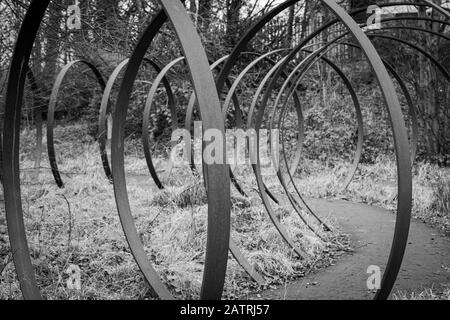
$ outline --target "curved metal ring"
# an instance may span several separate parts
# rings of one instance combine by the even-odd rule
[[[334,12],[358,40],[362,47],[379,80],[386,103],[392,119],[398,168],[399,188],[398,213],[393,244],[391,250],[391,254],[389,258],[386,271],[383,276],[382,287],[375,297],[378,299],[386,299],[394,283],[400,267],[406,245],[410,221],[412,189],[411,167],[408,148],[406,130],[399,111],[399,103],[391,80],[387,74],[387,72],[371,43],[357,25],[345,11],[332,1],[328,0],[321,0],[325,5]],[[227,76],[232,67],[237,60],[241,51],[259,30],[278,13],[298,1],[287,1],[268,13],[251,28],[236,46],[233,51],[223,69],[217,81],[219,91],[223,85],[223,81]],[[323,30],[336,23],[338,20],[334,19],[317,30],[301,42],[300,47],[308,42]],[[271,91],[282,68],[280,68],[272,80],[271,85],[266,93]],[[265,195],[261,187],[262,181],[258,179],[261,195],[264,201]]]
[[[58,94],[63,81],[68,71],[75,65],[81,63],[88,67],[94,74],[103,92],[105,88],[105,83],[103,78],[99,70],[91,63],[87,61],[83,60],[75,60],[65,65],[62,69],[58,75],[51,92],[50,100],[48,108],[47,119],[47,143],[48,155],[51,168],[55,181],[59,188],[63,188],[64,184],[61,177],[56,160],[56,157],[54,143],[54,131],[55,113],[57,101]],[[105,169],[105,173],[108,177],[109,172]],[[104,169],[106,165],[103,163]]]
[[[222,68],[216,86],[199,38],[180,1],[159,0],[163,7],[146,29],[135,50],[125,73],[117,101],[114,122],[111,164],[117,205],[123,228],[135,258],[145,277],[162,298],[172,298],[170,292],[164,287],[147,259],[132,218],[126,190],[123,153],[124,129],[128,103],[137,73],[146,51],[153,39],[169,16],[185,53],[196,92],[205,129],[216,129],[223,134],[225,120],[222,114],[218,95],[228,79],[228,75],[242,52],[258,31],[281,11],[298,2],[298,0],[288,0],[269,12],[250,29],[238,43]],[[411,163],[407,133],[399,102],[388,69],[398,81],[410,106],[412,102],[406,88],[388,65],[379,57],[370,41],[350,16],[367,9],[357,9],[349,15],[332,0],[321,0],[338,18],[325,24],[303,40],[279,65],[274,71],[262,100],[256,120],[256,129],[261,126],[269,98],[283,72],[299,50],[324,30],[340,21],[350,30],[348,34],[353,36],[365,54],[376,75],[388,110],[393,133],[397,163],[398,193],[397,213],[393,241],[381,288],[376,294],[375,299],[386,299],[392,289],[401,265],[408,237],[411,208]],[[2,144],[0,135],[0,148],[5,152],[2,167],[4,176],[5,204],[12,253],[21,289],[25,298],[41,298],[31,263],[22,212],[19,167],[19,151],[21,108],[27,67],[37,31],[50,0],[32,0],[20,30],[10,67],[5,113],[5,124]],[[227,165],[205,165],[204,175],[208,198],[208,229],[205,267],[201,298],[218,299],[222,293],[226,269],[228,247],[232,245],[230,234],[229,170]],[[412,5],[435,8],[448,19],[450,14],[429,0],[417,2],[379,4],[380,7],[403,5]],[[262,180],[259,159],[257,164],[253,166],[261,196],[266,207],[268,203],[268,193]],[[450,75],[443,65],[421,48],[407,42],[401,42],[411,46],[432,60],[450,82]],[[278,126],[284,126],[285,109],[281,109]],[[400,39],[378,34],[368,36],[383,38],[396,42]],[[429,20],[424,18],[404,17],[404,19]],[[284,162],[288,165],[288,159],[284,155]],[[414,144],[414,120],[412,144]],[[412,156],[416,152],[413,145]]]
[[[116,202],[123,229],[135,259],[144,275],[161,298],[173,298],[161,282],[157,274],[146,257],[145,251],[140,241],[133,219],[126,189],[123,154],[124,150],[124,124],[133,83],[138,69],[147,49],[155,36],[168,17],[171,21],[183,49],[191,74],[193,83],[199,102],[203,123],[205,129],[217,129],[223,134],[225,130],[219,99],[212,74],[209,68],[209,64],[197,33],[180,1],[159,0],[165,10],[157,13],[141,37],[128,63],[122,82],[118,96],[114,115],[112,145],[112,167]],[[205,165],[208,205],[208,222],[206,256],[202,287],[200,295],[202,299],[219,299],[222,294],[227,263],[230,234],[230,184],[227,166],[222,164]]]
[[[245,69],[240,73],[232,84],[228,85],[229,90],[222,108],[223,109],[224,117],[226,117],[227,112],[230,105],[231,99],[234,102],[236,95],[236,90],[238,86],[243,79],[247,74],[255,65],[263,60],[268,62],[273,65],[277,65],[275,61],[269,58],[269,56],[288,50],[289,49],[279,49],[266,53],[261,55],[261,54],[250,52],[245,52],[242,54],[250,55],[254,55],[258,57],[245,67]],[[297,92],[294,97],[294,100],[298,115],[299,119],[298,125],[300,134],[304,133],[303,132],[303,124],[301,120],[302,118],[302,113],[300,104]],[[238,190],[242,190],[241,194],[246,195],[242,188],[237,181],[230,167],[230,176],[233,182]],[[267,192],[269,196],[275,203],[279,204],[279,200],[275,196],[269,189],[270,188],[265,187]],[[234,103],[236,110],[239,110],[239,113],[242,114],[239,104]],[[297,145],[297,152],[301,152],[302,145]],[[250,107],[249,118],[250,120],[253,109]],[[239,128],[243,126],[242,125],[237,127]],[[294,157],[294,161],[296,160]],[[247,126],[248,129],[248,123]]]
[[[128,62],[128,59],[125,59],[117,66],[109,78],[106,85],[102,98],[100,109],[99,124],[99,133],[98,138],[101,156],[105,172],[107,172],[107,176],[112,182],[112,175],[109,163],[108,155],[106,150],[107,138],[107,115],[111,92],[114,84],[119,74]],[[178,121],[176,113],[176,109],[175,98],[168,79],[164,77],[162,81],[165,88],[168,99],[168,105],[171,112],[172,122],[172,129],[175,130],[178,125]],[[150,59],[144,57],[143,61],[151,66],[157,73],[161,72],[161,68],[157,63]],[[148,166],[150,172],[156,172],[152,161],[147,159],[147,154],[146,157],[147,164],[151,163],[152,167]],[[162,184],[157,176],[157,180],[154,180],[158,187],[158,188],[162,189]]]
[[[355,110],[357,119],[358,131],[358,138],[356,152],[349,173],[344,181],[343,186],[340,190],[344,190],[347,188],[354,176],[358,167],[362,153],[363,143],[364,138],[363,135],[363,122],[361,108],[355,91],[349,80],[345,75],[343,71],[323,55],[327,52],[326,51],[319,53],[321,54],[314,59],[318,62],[320,58],[331,67],[332,67],[339,76],[350,93]],[[281,141],[284,141],[284,134],[281,128],[286,114],[287,104],[288,101],[292,95],[293,89],[291,89],[280,112],[280,115],[278,123],[278,129],[281,131],[282,135]],[[307,203],[306,203],[301,195],[293,178],[293,170],[287,170],[288,179],[288,183],[292,183],[292,184],[297,195],[298,195],[308,211],[309,212],[314,215],[314,213]],[[305,68],[297,79],[293,81],[294,85],[291,88],[296,88],[307,70],[312,67],[315,62],[314,61]],[[282,143],[283,158],[286,165],[288,165],[284,143]],[[286,186],[285,178],[282,178],[281,183]],[[311,51],[305,50],[303,51],[311,53]]]
[[[268,58],[271,55],[276,54],[287,49],[279,49],[267,53],[262,55],[251,53],[246,52],[246,54],[251,54],[259,56],[249,64],[247,66],[236,78],[229,90],[223,106],[222,111],[225,117],[227,113],[228,108],[237,88],[239,84],[242,80],[245,75],[249,72],[251,68],[261,61],[265,60],[272,64],[276,64],[274,61]],[[279,221],[275,214],[272,215],[269,213],[270,218],[277,230],[285,241],[294,251],[297,255],[303,259],[306,259],[307,257],[306,253],[295,245],[293,240],[289,236],[287,232]],[[278,202],[278,201],[272,194],[272,199]],[[296,108],[300,109],[300,104],[298,103]],[[267,186],[265,190],[269,190]],[[229,173],[232,174],[232,172]]]
[[[290,203],[305,225],[315,234],[321,239],[324,240],[316,229],[303,217],[302,212],[298,203],[294,198],[289,190],[279,166],[277,166],[276,171],[277,177],[287,196]],[[287,85],[292,84],[292,79],[301,68],[305,67],[305,64],[310,63],[325,49],[321,48],[312,53],[300,62],[285,79],[285,81],[280,90],[274,105],[274,112],[278,104],[280,98]],[[320,219],[307,204],[294,184],[294,186],[298,196],[308,211],[319,223],[326,231],[330,231],[332,229]],[[274,212],[270,204],[264,202],[266,209],[270,216],[273,216]],[[261,115],[260,121],[262,122],[264,111],[267,105],[268,99],[260,109],[258,114]],[[255,129],[258,134],[261,122],[258,126],[258,115],[257,118]],[[253,115],[251,119],[249,116],[248,122],[249,126],[253,121]],[[269,128],[273,129],[273,124],[271,120]],[[280,65],[286,63],[284,59]],[[285,159],[287,167],[288,166],[286,157]],[[296,84],[291,87],[296,88]],[[251,161],[254,165],[255,160]],[[264,184],[264,189],[268,189],[267,188]],[[259,159],[257,165],[259,168]],[[296,92],[294,88],[292,92]],[[281,71],[279,75],[282,75]],[[263,80],[269,80],[267,78]],[[261,177],[261,183],[262,181],[262,175]],[[288,99],[286,99],[287,104]],[[277,71],[279,67],[275,71]],[[259,137],[258,142],[259,144]]]
[[[419,131],[417,113],[413,101],[405,83],[396,70],[389,62],[382,58],[382,60],[387,69],[392,75],[395,79],[399,85],[407,102],[409,114],[411,118],[412,124],[411,150],[411,162],[413,166],[416,157],[417,151]],[[354,44],[350,43],[343,42],[342,44],[356,48],[360,50],[360,47]]]
[[[192,93],[186,110],[185,125],[185,129],[191,133],[192,120],[194,113],[194,109],[197,103],[195,92]],[[239,106],[239,102],[236,95],[233,95],[233,103],[235,107],[235,112],[236,120],[238,127],[241,127],[242,117],[241,111]],[[248,196],[242,188],[234,176],[234,175],[230,168],[230,178],[233,185],[236,189],[242,196],[246,197]],[[198,172],[198,168],[197,168],[193,158],[193,154],[188,146],[187,152],[188,150],[189,161],[191,168],[192,172]],[[216,61],[211,63],[210,69],[213,70],[217,68],[220,64],[228,58],[228,54],[227,56],[222,57]],[[229,88],[231,86],[231,82],[227,78],[226,83]]]
[[[149,147],[150,143],[150,138],[148,132],[150,112],[157,89],[171,68],[172,68],[178,63],[184,60],[184,57],[180,57],[167,64],[159,73],[155,79],[148,94],[143,117],[143,138],[142,140],[146,154],[147,163],[149,168],[153,166],[151,154]],[[261,285],[266,282],[263,278],[250,264],[239,249],[230,235],[229,249],[233,256],[241,266],[254,281]],[[161,183],[156,170],[152,169],[151,172],[153,179],[160,189],[164,188],[163,184]]]
[[[154,99],[158,88],[162,81],[166,89],[166,92],[171,92],[170,85],[167,79],[167,72],[177,63],[183,60],[185,58],[183,57],[174,60],[163,68],[158,71],[158,74],[153,83],[151,87],[147,96],[146,102],[143,114],[142,131],[142,142],[146,161],[151,175],[154,181],[159,189],[163,189],[163,185],[154,167],[151,154],[150,147],[150,135],[148,129],[150,125],[150,116],[151,108],[153,105]],[[176,117],[176,112],[174,100],[172,95],[171,111],[172,117],[172,130],[175,131],[178,126],[178,121]]]
[[[30,257],[23,217],[21,197],[19,166],[19,149],[20,129],[21,111],[24,87],[28,64],[36,35],[50,0],[33,0],[30,4],[20,29],[16,43],[10,66],[6,98],[3,143],[3,149],[4,153],[3,162],[5,206],[11,250],[16,271],[20,286],[24,299],[41,299]]]

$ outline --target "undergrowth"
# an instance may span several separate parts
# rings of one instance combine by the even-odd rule
[[[113,187],[104,176],[97,144],[87,137],[85,125],[57,129],[56,138],[57,161],[65,184],[65,189],[58,189],[48,168],[46,155],[43,158],[39,175],[32,169],[34,164],[32,153],[33,133],[24,132],[22,142],[21,167],[22,202],[29,245],[38,283],[44,297],[48,299],[155,299],[154,295],[145,281],[132,256],[122,231],[115,204]],[[170,174],[164,170],[164,161],[154,161],[166,188],[159,191],[148,173],[141,151],[133,141],[127,141],[125,165],[129,198],[136,227],[149,259],[162,280],[176,298],[185,299],[198,298],[203,274],[206,242],[207,214],[206,194],[203,185],[203,180],[193,175],[188,168],[175,168]],[[299,259],[282,239],[270,221],[250,180],[244,186],[248,193],[247,198],[232,190],[231,236],[244,255],[266,281],[265,285],[257,286],[229,254],[224,299],[236,299],[255,291],[280,285],[335,262],[339,256],[351,250],[348,236],[341,234],[333,219],[326,219],[327,224],[333,225],[334,233],[319,231],[317,235],[311,232],[302,222],[296,213],[282,206],[275,206],[276,213],[297,246],[306,253],[307,259]],[[0,246],[0,299],[19,299],[21,295],[10,253],[4,219],[3,209],[0,220],[1,231]],[[68,289],[69,270],[74,266],[79,267],[81,274],[81,290]]]
[[[382,207],[388,210],[396,211],[397,201],[397,177],[395,161],[387,156],[379,156],[374,164],[360,164],[357,173],[349,186],[346,190],[342,190],[342,184],[348,172],[349,164],[342,163],[335,165],[324,166],[323,164],[309,160],[302,164],[303,171],[299,175],[297,180],[302,192],[308,197],[335,197]],[[450,235],[450,168],[444,168],[428,163],[422,162],[414,164],[413,171],[413,202],[412,213],[414,217],[440,230],[446,235]]]

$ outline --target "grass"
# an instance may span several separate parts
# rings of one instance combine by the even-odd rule
[[[131,254],[122,231],[116,208],[112,186],[104,176],[96,143],[86,135],[86,126],[78,126],[57,129],[57,143],[56,148],[59,166],[65,185],[65,189],[58,189],[48,168],[46,156],[42,161],[42,168],[38,178],[34,175],[32,158],[33,132],[24,132],[22,140],[21,166],[22,198],[25,222],[30,249],[38,283],[45,298],[50,299],[153,299],[154,295],[144,280]],[[163,183],[169,187],[161,191],[156,188],[149,175],[138,142],[128,141],[126,151],[126,167],[129,196],[135,224],[149,259],[166,285],[175,297],[181,299],[198,299],[202,279],[205,255],[207,206],[203,183],[186,169],[178,168],[168,176],[165,172],[161,173]],[[232,237],[249,261],[267,281],[262,287],[255,284],[230,255],[223,298],[236,299],[255,291],[280,285],[335,262],[342,255],[351,250],[348,236],[339,233],[338,227],[332,219],[326,221],[337,229],[332,233],[320,233],[322,240],[307,229],[296,214],[283,207],[275,207],[277,214],[296,244],[307,253],[308,258],[304,260],[297,258],[281,238],[268,218],[257,193],[252,191],[248,180],[246,187],[249,191],[249,198],[232,191]],[[0,217],[0,299],[20,299],[21,295],[9,251],[3,210]],[[81,269],[81,290],[68,289],[69,270],[73,264]]]
[[[341,198],[356,202],[360,202],[384,208],[395,212],[397,203],[397,189],[396,166],[394,161],[387,157],[379,157],[374,165],[361,164],[354,180],[345,191],[340,190],[347,171],[345,164],[325,167],[320,163],[312,161],[307,161],[303,165],[304,170],[298,177],[298,185],[302,186],[301,192],[310,197]],[[413,168],[413,203],[412,212],[413,218],[420,220],[438,230],[445,236],[450,236],[450,168],[444,168],[426,163],[416,163]],[[437,284],[442,289],[430,288],[408,292],[397,292],[393,293],[393,299],[404,300],[450,300],[450,283]]]
[[[120,225],[114,199],[113,188],[104,177],[95,141],[87,137],[85,125],[57,129],[57,149],[58,161],[66,189],[58,189],[48,168],[43,168],[38,178],[33,175],[32,166],[33,132],[24,132],[21,145],[22,195],[26,227],[39,285],[47,299],[154,299],[131,255]],[[163,281],[178,299],[198,298],[201,284],[205,251],[207,209],[205,192],[202,181],[185,169],[175,169],[169,177],[162,169],[163,161],[157,160],[156,165],[160,170],[166,189],[158,190],[149,176],[139,141],[127,141],[125,158],[129,196],[136,226],[148,255]],[[308,254],[308,260],[299,260],[285,244],[269,220],[254,188],[256,184],[249,167],[234,172],[250,197],[242,197],[232,187],[232,237],[248,259],[265,278],[266,286],[258,287],[245,273],[233,258],[229,256],[224,298],[236,299],[259,290],[279,286],[335,262],[342,255],[351,250],[348,236],[339,232],[336,222],[329,218],[325,221],[337,229],[333,234],[320,233],[323,241],[309,231],[289,208],[274,206],[278,216],[297,245]],[[341,198],[394,210],[396,206],[396,163],[388,157],[379,157],[374,165],[362,164],[348,190],[340,190],[348,167],[346,163],[324,165],[317,161],[305,160],[297,177],[301,192],[308,197]],[[450,235],[450,169],[419,162],[413,168],[413,216]],[[21,296],[11,260],[2,211],[0,215],[0,299],[19,299]],[[417,292],[396,292],[393,299],[449,299],[448,284],[441,284],[444,289],[426,288]],[[81,270],[81,291],[67,289],[66,282],[69,276],[66,272],[71,265],[77,265]],[[266,177],[265,181],[276,193],[282,190],[274,177]],[[41,164],[48,167],[45,156]]]
[[[437,289],[433,288],[427,288],[420,292],[399,292],[395,294],[394,295],[394,299],[397,300],[450,300],[450,290],[447,286],[447,288],[441,288]]]
[[[338,197],[381,207],[391,211],[396,210],[397,200],[397,185],[396,166],[394,161],[387,157],[379,157],[375,164],[371,165],[365,164],[360,164],[357,174],[347,190],[342,191],[341,186],[347,172],[348,163],[325,167],[318,162],[308,161],[302,166],[307,169],[300,173],[298,180],[302,192],[308,197]],[[413,202],[412,213],[413,217],[422,221],[441,231],[445,235],[450,236],[450,168],[444,168],[426,163],[416,163],[413,168]]]

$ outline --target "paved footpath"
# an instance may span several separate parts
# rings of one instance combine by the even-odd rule
[[[355,250],[352,254],[341,257],[335,265],[274,290],[262,291],[258,297],[249,297],[259,299],[279,299],[292,300],[315,299],[373,299],[373,293],[368,291],[366,282],[369,276],[367,272],[368,267],[372,265],[380,266],[383,271],[387,260],[393,236],[393,230],[396,216],[391,212],[375,207],[338,200],[310,200],[311,207],[321,216],[335,216],[343,232],[351,234]],[[438,231],[429,227],[421,222],[413,220],[410,229],[409,242],[401,270],[393,291],[402,290],[408,291],[421,289],[442,284],[450,284],[450,239],[440,235]]]

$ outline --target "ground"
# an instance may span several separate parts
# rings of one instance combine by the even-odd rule
[[[57,189],[44,156],[39,176],[32,170],[33,162],[32,152],[34,132],[23,132],[21,162],[22,194],[26,226],[38,282],[45,297],[49,299],[153,299],[152,295],[130,253],[122,232],[115,205],[112,186],[104,176],[96,143],[88,137],[86,127],[77,125],[58,129],[56,134],[58,162],[66,188]],[[138,141],[128,141],[126,156],[127,181],[134,219],[149,257],[165,283],[177,298],[198,298],[204,259],[206,216],[205,194],[200,180],[193,178],[189,170],[177,169],[168,176],[163,169],[163,161],[156,162],[167,189],[158,191],[148,174]],[[359,251],[354,232],[330,211],[324,214],[326,221],[333,226],[334,233],[320,233],[325,241],[310,232],[289,206],[275,206],[279,217],[293,239],[309,255],[306,260],[297,259],[285,244],[270,222],[256,192],[251,170],[247,168],[237,172],[237,177],[249,193],[249,197],[243,197],[233,190],[232,235],[245,255],[266,280],[266,285],[259,287],[250,279],[230,255],[227,274],[224,298],[233,299],[258,295],[264,296],[269,292],[295,283],[296,279],[304,279],[338,266],[350,256],[357,256]],[[381,158],[374,165],[363,164],[346,192],[338,190],[349,164],[345,162],[324,167],[321,163],[305,161],[297,178],[302,193],[309,198],[342,199],[381,207],[388,210],[395,209],[395,164],[388,158]],[[437,234],[450,235],[449,203],[450,189],[449,170],[421,163],[414,166],[414,216],[432,226]],[[0,216],[0,299],[18,299],[20,294],[10,257],[3,211]],[[392,298],[448,298],[447,280],[432,286],[406,291],[397,291]],[[81,269],[81,290],[67,289],[68,269],[73,264]],[[266,177],[266,183],[277,193],[281,188],[274,177]],[[391,212],[389,222],[396,217]],[[387,232],[387,240],[391,239],[391,233]]]

